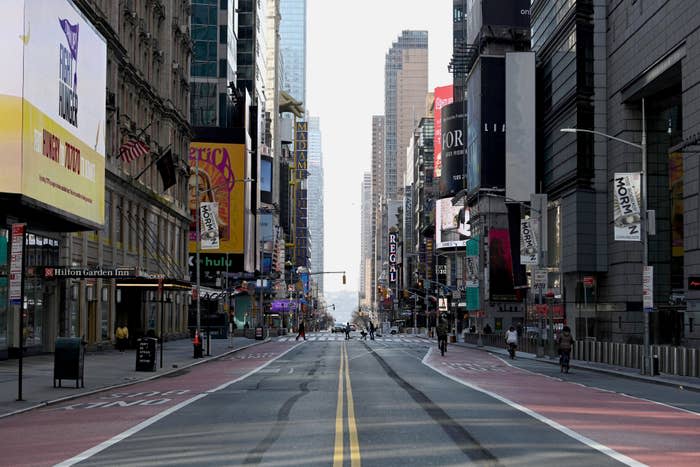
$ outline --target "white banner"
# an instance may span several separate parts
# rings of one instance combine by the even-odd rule
[[[26,228],[26,224],[20,223],[12,224],[10,272],[9,283],[9,295],[10,303],[18,305],[22,304],[22,289],[23,263],[23,253],[24,237]]]
[[[645,266],[643,272],[643,307],[645,312],[649,312],[653,311],[653,266]]]
[[[614,239],[617,241],[641,241],[641,212],[640,208],[641,192],[641,176],[639,172],[633,173],[615,173],[613,182],[614,202]]]
[[[520,261],[522,265],[534,265],[538,264],[538,257],[539,253],[538,246],[538,241],[535,230],[538,221],[531,219],[521,219],[520,234],[521,234],[520,253]]]
[[[200,214],[201,246],[202,250],[217,249],[220,247],[219,242],[219,228],[217,220],[218,214],[218,203],[214,202],[202,202],[200,205]]]

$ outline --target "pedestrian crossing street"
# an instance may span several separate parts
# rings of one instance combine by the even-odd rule
[[[427,343],[426,339],[420,337],[409,335],[388,335],[390,336],[375,337],[375,342],[386,343]],[[307,342],[324,342],[345,341],[345,335],[341,333],[309,333],[306,337]],[[291,334],[293,335],[282,336],[275,339],[279,342],[287,342],[296,341],[296,334]],[[351,334],[351,340],[356,341],[363,340],[358,332],[356,332]],[[367,337],[366,341],[371,342],[369,337]]]

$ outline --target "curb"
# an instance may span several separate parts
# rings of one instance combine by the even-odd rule
[[[271,338],[269,337],[262,341],[249,344],[242,347],[229,350],[221,354],[193,362],[177,368],[173,368],[162,373],[150,376],[145,378],[98,388],[77,394],[67,396],[42,402],[28,407],[4,414],[0,414],[1,419],[27,412],[33,410],[68,401],[82,397],[92,395],[97,393],[150,381],[167,376],[176,372],[212,361],[216,360],[234,353],[254,346],[270,342]]]

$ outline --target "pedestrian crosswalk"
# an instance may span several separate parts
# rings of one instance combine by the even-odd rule
[[[375,337],[375,342],[381,342],[385,343],[389,342],[412,343],[426,343],[425,339],[417,336],[407,335],[391,335],[389,336]],[[345,335],[340,333],[336,334],[319,333],[317,334],[307,334],[306,338],[307,342],[326,342],[345,341]],[[288,335],[275,338],[279,342],[287,342],[296,341],[296,335]],[[356,335],[352,334],[351,337],[352,342],[362,340],[360,334]],[[368,336],[367,342],[371,342]]]

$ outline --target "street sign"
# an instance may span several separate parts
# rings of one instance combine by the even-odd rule
[[[583,284],[585,288],[592,288],[594,285],[594,277],[592,276],[584,276],[583,280]]]
[[[543,288],[546,287],[547,283],[547,271],[543,269],[536,269],[534,272],[534,283],[535,287]]]
[[[26,224],[22,223],[12,224],[11,253],[9,287],[9,298],[11,304],[20,305],[22,302],[23,251],[24,239]]]

